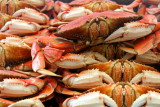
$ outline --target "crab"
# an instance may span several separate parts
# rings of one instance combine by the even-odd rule
[[[149,91],[154,91],[159,92],[159,90],[153,88],[159,88],[160,86],[159,81],[154,80],[159,80],[160,75],[157,70],[151,67],[126,60],[119,60],[109,61],[105,58],[124,58],[132,57],[137,59],[139,56],[142,62],[159,62],[158,55],[153,59],[153,55],[157,54],[149,54],[155,51],[158,53],[157,49],[151,49],[159,45],[159,23],[154,15],[142,14],[134,12],[128,6],[121,5],[108,1],[98,0],[100,1],[90,0],[84,1],[80,0],[76,0],[68,4],[63,3],[59,1],[55,3],[54,10],[52,10],[53,2],[47,0],[48,3],[51,2],[50,7],[46,9],[46,1],[42,0],[37,1],[27,0],[1,0],[1,9],[3,13],[7,13],[13,15],[13,16],[2,14],[2,28],[0,34],[0,45],[2,48],[1,53],[1,67],[0,76],[3,75],[0,84],[1,96],[6,97],[11,101],[13,97],[26,98],[30,98],[27,100],[7,102],[5,104],[12,106],[24,103],[29,105],[30,103],[36,105],[35,101],[43,107],[41,103],[54,97],[55,93],[64,94],[64,97],[73,96],[73,99],[69,98],[64,102],[63,106],[80,106],[77,104],[85,104],[82,106],[88,106],[85,101],[91,104],[90,107],[96,103],[88,101],[93,98],[96,102],[97,106],[115,106],[113,107],[125,106],[129,107],[132,106],[133,101],[137,99],[140,95],[145,94]],[[147,47],[147,51],[140,53],[135,57],[129,53],[122,52],[122,46],[127,46],[134,47],[135,43],[142,42],[143,37],[148,35],[152,34],[151,38],[149,38],[150,48]],[[44,11],[51,12],[55,11],[55,18],[50,21],[49,16],[41,12]],[[10,85],[14,88],[8,88],[9,83],[19,84],[21,88],[21,94],[18,94],[17,89],[15,85]],[[72,73],[65,74],[61,79],[61,73],[64,69],[69,71]],[[33,80],[42,81],[39,87],[39,82],[33,83]],[[24,4],[21,8],[17,3],[22,3]],[[15,90],[15,94],[10,91],[7,90]],[[26,93],[25,90],[34,90]],[[34,2],[39,3],[33,6]],[[10,71],[10,74],[4,74]],[[65,12],[69,10],[69,14]],[[127,7],[131,10],[126,10]],[[75,11],[79,12],[78,15]],[[29,4],[26,2],[32,2]],[[27,4],[25,8],[23,6]],[[58,12],[60,14],[56,16]],[[62,21],[68,21],[66,22],[60,22]],[[154,34],[158,34],[155,37]],[[117,83],[119,82],[125,82],[123,83]]]
[[[110,34],[120,26],[121,26],[123,26],[123,24],[132,20],[137,20],[142,17],[137,15],[136,14],[122,11],[108,11],[104,12],[98,13],[93,13],[89,15],[84,16],[72,21],[69,23],[61,27],[59,31],[55,33],[56,36],[60,36],[69,39],[77,40],[76,39],[88,41],[89,41],[91,45],[92,43],[93,45],[98,44],[104,42],[103,38],[104,39],[108,37],[107,36]],[[119,26],[118,26],[114,26],[118,24]],[[82,23],[79,23],[80,22]]]
[[[88,106],[94,104],[94,105],[97,104],[97,106],[101,106],[108,105],[112,107],[119,107],[123,106],[127,107],[131,107],[134,101],[140,96],[147,93],[149,91],[151,91],[160,92],[159,90],[152,88],[144,86],[133,84],[135,85],[133,85],[126,83],[115,83],[117,84],[112,84],[99,86],[95,88],[93,88],[85,92],[81,95],[68,98],[64,101],[62,106],[64,107],[68,107],[78,105],[83,105]],[[90,99],[96,99],[98,100],[92,101],[94,100],[90,101]],[[110,98],[106,98],[107,95]],[[95,95],[94,97],[90,95]],[[144,102],[146,101],[140,100]],[[96,103],[94,102],[96,101]]]
[[[88,69],[99,69],[101,71],[106,73],[111,76],[111,77],[114,81],[115,82],[119,82],[121,81],[126,82],[131,81],[132,78],[138,74],[142,72],[142,70],[145,70],[158,71],[152,67],[148,66],[133,62],[127,61],[129,60],[125,60],[121,59],[123,60],[107,61],[109,62],[95,64],[89,65],[85,68]]]
[[[160,84],[159,83],[154,81],[154,77],[157,81],[158,77],[159,79],[160,73],[156,72],[158,71],[152,67],[125,60],[117,60],[115,61],[111,61],[103,63],[93,64],[89,65],[83,70],[78,73],[71,73],[68,71],[64,70],[63,73],[63,78],[62,80],[66,87],[79,90],[85,90],[90,89],[95,87],[100,86],[104,84],[112,84],[118,82],[130,82],[131,84],[135,83],[137,84],[144,85],[156,88],[159,88]]]

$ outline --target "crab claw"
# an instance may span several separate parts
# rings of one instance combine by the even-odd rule
[[[54,9],[57,13],[65,11],[69,11],[71,8],[68,4],[60,1],[55,1]]]
[[[135,48],[121,47],[120,46],[121,49],[129,53],[141,55],[145,53],[151,49],[157,46],[160,41],[160,36],[159,38],[160,34],[160,29],[159,31],[155,31],[157,32],[151,34],[144,39],[139,41],[134,47]]]
[[[155,16],[153,15],[146,15],[142,20],[134,22],[127,23],[126,22],[124,27],[121,27],[106,38],[105,41],[107,43],[120,42],[124,41],[131,40],[143,37],[151,33],[155,27],[157,23],[157,20]]]
[[[37,0],[39,1],[31,0],[21,0],[22,2],[31,4],[32,5],[36,7],[43,7],[45,4],[45,0]]]
[[[36,98],[32,99],[34,98],[30,99],[21,100],[8,106],[9,107],[21,107],[25,105],[27,105],[27,107],[45,107],[41,101],[38,99]]]
[[[159,99],[160,101],[160,93],[150,91],[146,94],[144,94],[137,98],[134,102],[131,107],[142,107],[140,106],[149,107],[156,107],[160,106]]]
[[[63,80],[62,80],[65,85],[67,85],[67,87],[72,88],[81,89],[83,90],[93,88],[104,84],[103,81],[105,81],[107,83],[114,83],[114,82],[111,77],[107,74],[98,70],[99,69],[93,69],[91,70],[87,70],[83,71],[78,74],[71,74],[64,77]]]
[[[13,14],[13,16],[18,17],[22,18],[21,19],[29,21],[38,23],[39,24],[47,24],[49,21],[49,17],[43,13],[41,13],[33,9],[29,8],[24,8],[26,9],[21,9],[17,11]]]
[[[89,64],[92,64],[102,62],[106,62],[107,60],[105,57],[100,54],[96,52],[85,52],[87,53],[79,54],[75,54],[69,53],[61,57],[62,58],[54,63],[58,66],[58,67],[70,69],[75,69],[84,67]]]
[[[79,40],[76,42],[74,42],[74,41],[59,37],[57,37],[53,35],[49,36],[42,36],[38,38],[38,42],[41,44],[47,45],[51,48],[52,46],[52,48],[56,48],[58,52],[58,48],[60,53],[64,52],[67,53],[72,52],[76,52],[81,50],[87,47],[89,45],[87,44],[83,41],[79,41]]]
[[[134,83],[143,85],[152,87],[156,88],[160,88],[160,81],[159,83],[160,73],[159,72],[147,70],[143,70],[143,72],[138,74],[133,78],[132,79],[130,82],[130,83]]]
[[[32,64],[33,71],[38,72],[44,75],[56,76],[60,76],[48,70],[44,69],[45,67],[45,58],[40,47],[39,48],[39,44],[37,42],[37,41],[33,43],[31,51],[32,61],[33,59]]]
[[[1,82],[0,83],[0,89],[1,91],[0,96],[3,97],[22,97],[32,95],[36,93],[41,90],[44,86],[45,85],[45,81],[37,78],[32,78],[28,79],[5,79]],[[11,87],[13,88],[10,88]]]
[[[13,71],[4,70],[0,70],[0,81],[1,81],[6,78],[25,78],[25,79],[30,77],[24,74]]]
[[[65,107],[73,107],[78,106],[93,107],[101,107],[105,106],[114,107],[118,107],[116,103],[113,99],[108,96],[104,94],[102,94],[98,92],[92,92],[78,96],[76,96],[69,98],[68,98],[63,102],[62,106]]]
[[[44,11],[48,11],[53,9],[55,4],[53,0],[45,0],[45,4],[43,8],[41,9],[42,13]]]
[[[49,63],[53,63],[60,59],[62,55],[64,52],[64,50],[60,50],[55,48],[52,48],[48,46],[47,45],[44,49],[44,55],[47,60]]]
[[[7,33],[20,35],[29,34],[35,33],[39,31],[41,27],[41,26],[34,22],[30,22],[22,20],[15,19],[11,19],[13,20],[7,22],[1,29],[0,31],[3,32]]]
[[[52,95],[54,91],[57,86],[57,81],[53,78],[49,77],[51,78],[45,78],[46,84],[43,88],[42,91],[41,91],[35,96],[31,98],[37,98],[41,100],[42,101],[47,101],[49,98],[50,100],[50,98]]]
[[[57,17],[58,17],[59,20],[66,21],[71,21],[77,19],[79,17],[91,14],[92,12],[93,14],[93,12],[89,10],[84,8],[85,7],[78,7],[76,8],[71,9],[73,10],[68,11],[60,12]]]

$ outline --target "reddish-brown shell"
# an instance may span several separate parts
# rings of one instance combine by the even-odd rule
[[[99,38],[104,38],[115,30],[121,26],[123,26],[124,23],[135,20],[137,20],[142,17],[136,14],[127,12],[119,11],[105,11],[107,12],[103,12],[95,13],[85,16],[78,18],[77,19],[72,21],[64,26],[57,32],[55,34],[56,36],[60,36],[68,39],[72,39],[89,40],[89,41],[98,39]]]

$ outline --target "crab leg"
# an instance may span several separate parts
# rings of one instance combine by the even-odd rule
[[[63,85],[59,83],[56,88],[55,91],[56,92],[62,94],[74,96],[72,95],[78,95],[83,94],[77,91],[75,91],[68,89]]]
[[[160,2],[159,0],[134,0],[130,5],[126,5],[128,6],[126,7],[130,9],[136,7],[141,3],[145,4],[149,4],[158,5]]]

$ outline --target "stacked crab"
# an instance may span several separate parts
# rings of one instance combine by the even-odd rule
[[[43,102],[50,100],[56,100],[59,106],[66,107],[78,107],[76,106],[95,107],[107,106],[114,107],[134,107],[149,106],[151,107],[160,105],[158,101],[160,94],[159,95],[160,81],[160,73],[155,68],[142,64],[156,64],[160,62],[159,51],[160,32],[159,13],[159,7],[160,2],[157,0],[136,0],[129,5],[121,5],[109,0],[75,0],[69,3],[64,3],[60,1],[44,0],[0,0],[0,54],[0,102],[0,106],[5,107],[14,107],[28,105],[26,106],[44,107]],[[140,6],[137,12],[133,11],[136,6]],[[146,7],[149,3],[150,7]]]

